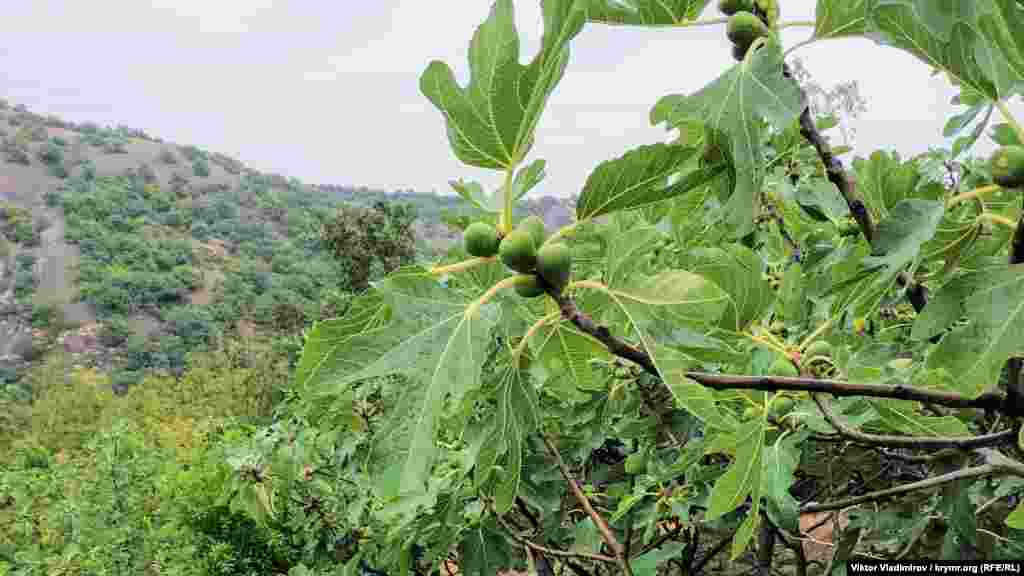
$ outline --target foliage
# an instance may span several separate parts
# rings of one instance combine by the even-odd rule
[[[325,223],[321,233],[321,241],[346,271],[354,291],[361,291],[368,287],[370,279],[381,272],[388,272],[410,262],[414,255],[411,225],[416,216],[414,210],[406,206],[377,202],[370,208],[342,207],[333,219]]]
[[[405,574],[415,545],[423,552],[421,568],[435,570],[449,557],[468,575],[525,567],[524,543],[550,568],[572,563],[595,574],[647,574],[696,567],[712,551],[700,535],[726,541],[724,555],[766,573],[780,557],[776,528],[792,543],[808,514],[843,508],[850,525],[837,532],[836,563],[858,556],[1009,559],[1020,552],[1024,512],[1010,512],[1021,481],[996,478],[1024,473],[1015,452],[997,450],[1017,440],[1014,421],[1023,415],[1019,308],[1024,239],[1019,192],[994,186],[986,163],[962,157],[973,141],[906,160],[880,151],[845,168],[822,133],[837,125],[832,114],[814,116],[780,46],[779,1],[755,0],[753,13],[768,30],[736,39],[752,42],[738,63],[694,93],[665,96],[652,107],[651,122],[681,131],[674,142],[647,144],[598,165],[582,187],[574,223],[550,235],[570,248],[569,284],[514,274],[493,257],[470,258],[455,249],[439,264],[402,265],[355,297],[342,318],[318,322],[306,333],[286,410],[291,415],[293,441],[251,451],[234,467],[253,518],[277,518],[279,496],[306,483],[295,471],[275,478],[272,494],[260,494],[262,463],[299,453],[304,466],[321,469],[309,441],[354,454],[353,442],[368,442],[357,468],[332,460],[340,475],[319,507],[345,504],[367,533],[345,563]],[[500,172],[502,184],[492,195],[473,182],[455,188],[478,211],[473,218],[512,232],[521,198],[543,175],[543,164],[527,161],[542,112],[566,69],[573,39],[592,22],[644,27],[691,24],[708,2],[543,2],[544,39],[534,60],[521,65],[511,0],[497,0],[469,47],[469,84],[460,87],[449,65],[432,61],[421,77],[421,91],[442,113],[452,151],[464,164]],[[1005,147],[1024,132],[1002,103],[1024,85],[1023,9],[1017,3],[818,2],[813,40],[861,35],[939,68],[962,91],[957,102],[975,111],[948,131],[983,134],[993,107],[1006,117],[992,138]],[[334,224],[333,250],[355,246],[351,226]],[[539,281],[547,296],[526,301],[510,289]],[[833,493],[836,486],[853,486],[860,499],[847,502]],[[351,503],[363,486],[374,486],[357,507]],[[854,474],[865,467],[879,470],[871,479]],[[999,425],[978,408],[1000,413]],[[607,448],[632,445],[612,458]]]

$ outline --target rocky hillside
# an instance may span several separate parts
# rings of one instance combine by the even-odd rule
[[[295,179],[248,169],[241,161],[218,153],[160,140],[139,130],[73,123],[40,115],[0,100],[0,385],[16,381],[19,370],[51,346],[63,346],[75,361],[138,375],[142,370],[179,368],[187,351],[225,336],[243,338],[280,326],[281,308],[292,310],[291,317],[310,318],[323,303],[325,291],[339,284],[337,266],[316,242],[319,228],[341,203],[370,207],[377,199],[413,205],[418,213],[413,224],[421,256],[444,252],[460,235],[443,223],[444,214],[472,214],[460,197],[403,191],[391,192],[336,185],[309,186]],[[524,211],[542,216],[551,228],[571,221],[574,200],[544,197],[529,200]]]

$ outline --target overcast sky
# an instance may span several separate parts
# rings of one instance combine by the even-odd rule
[[[293,176],[309,183],[329,183],[450,193],[449,179],[478,179],[490,188],[500,183],[498,174],[461,165],[449,150],[442,116],[418,90],[418,78],[432,58],[452,65],[461,84],[468,81],[467,46],[476,27],[487,17],[491,0],[392,0],[323,2],[307,0],[9,0],[0,9],[0,95],[40,113],[111,125],[124,124],[161,138],[235,156],[253,168]],[[573,43],[571,62],[541,121],[531,158],[546,158],[548,177],[534,193],[560,195],[578,192],[594,165],[634,146],[665,140],[665,130],[648,124],[649,109],[663,94],[695,92],[733,63],[722,26],[669,30],[647,30],[589,25]],[[796,51],[816,80],[826,88],[856,78],[868,109],[855,124],[859,156],[882,147],[913,155],[941,142],[942,125],[954,109],[948,82],[906,54],[862,40],[837,40],[809,45]],[[535,54],[542,31],[539,0],[515,1],[523,63]],[[784,0],[782,20],[813,19],[815,0]],[[788,28],[782,37],[787,46],[810,36],[810,28]],[[976,151],[987,154],[992,148],[986,138]],[[1024,108],[1017,99],[1011,108],[1024,118]],[[718,17],[713,1],[704,16]]]

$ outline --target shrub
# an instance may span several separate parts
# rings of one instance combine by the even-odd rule
[[[45,328],[50,327],[52,322],[59,316],[59,308],[49,304],[38,304],[33,306],[31,314],[31,325],[36,328]]]
[[[198,177],[209,177],[210,173],[210,168],[208,160],[202,156],[193,160],[192,164],[193,170],[193,174]]]

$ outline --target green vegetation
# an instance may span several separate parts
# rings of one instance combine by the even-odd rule
[[[962,14],[951,36],[903,2],[844,11],[845,1],[820,0],[815,32],[876,39],[953,74],[965,111],[946,127],[956,143],[906,160],[882,151],[844,166],[822,132],[835,118],[806,118],[807,79],[783,72],[787,56],[772,34],[751,62],[730,67],[700,90],[665,96],[649,118],[681,133],[679,140],[643,145],[601,163],[584,179],[573,221],[549,235],[525,220],[497,245],[501,261],[466,256],[493,250],[493,233],[440,254],[418,247],[412,233],[422,207],[459,230],[523,218],[522,196],[543,178],[543,163],[530,162],[544,107],[566,71],[564,56],[579,33],[591,25],[678,26],[681,15],[652,0],[638,0],[632,8],[545,0],[545,42],[529,65],[516,58],[513,3],[498,0],[470,51],[500,58],[500,68],[472,66],[467,86],[442,62],[431,62],[419,82],[425,96],[438,108],[457,159],[505,183],[495,197],[477,195],[484,185],[462,185],[459,199],[323,187],[347,206],[310,194],[297,180],[243,170],[227,184],[187,174],[196,161],[233,164],[192,146],[180,149],[187,162],[172,182],[150,180],[141,166],[119,176],[74,171],[46,201],[64,209],[66,234],[81,248],[81,292],[101,316],[100,340],[122,347],[109,375],[81,366],[57,346],[31,368],[0,368],[0,576],[63,575],[385,576],[506,573],[668,576],[702,573],[814,574],[861,559],[1018,560],[1024,553],[1019,421],[1024,403],[1019,338],[1024,232],[1019,195],[1000,190],[1015,166],[968,156],[970,148],[985,133],[1004,148],[1020,144],[1024,130],[1003,104],[1016,62],[1005,40],[1022,36],[1013,2]],[[34,159],[60,143],[37,139],[44,120],[20,110],[4,115]],[[85,128],[103,150],[142,136],[135,130]],[[5,235],[16,235],[32,215],[4,208]],[[61,319],[42,304],[31,309],[34,324],[55,329]],[[774,30],[778,1],[754,0],[755,9]],[[16,275],[34,265],[33,253],[14,245]],[[557,306],[539,290],[547,282],[562,290]],[[830,521],[836,528],[805,534],[807,525]],[[999,111],[1004,120],[989,131],[987,109]],[[984,67],[958,56],[985,54]]]

